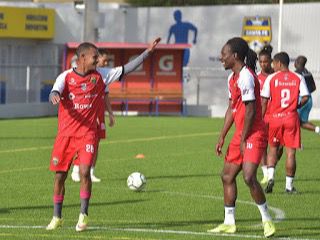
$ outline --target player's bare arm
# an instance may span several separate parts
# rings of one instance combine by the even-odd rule
[[[107,92],[105,96],[105,101],[106,111],[108,112],[109,120],[109,126],[112,127],[114,126],[115,122],[115,117],[114,117],[110,101],[109,95]]]
[[[301,99],[300,103],[298,104],[298,108],[300,108],[306,104],[309,98],[309,97],[307,94],[305,97],[304,95]]]
[[[59,103],[61,99],[60,94],[58,91],[52,91],[49,96],[49,99],[52,103],[53,104],[55,105]]]
[[[245,104],[246,109],[245,111],[244,124],[242,133],[241,138],[240,148],[242,155],[246,144],[246,140],[255,120],[256,108],[255,100],[251,101],[246,101]]]
[[[269,99],[264,97],[262,97],[261,106],[262,104],[262,117],[264,118],[268,104]]]
[[[227,110],[226,111],[224,120],[224,124],[217,142],[216,147],[216,154],[219,156],[223,155],[222,154],[222,148],[224,144],[224,140],[227,134],[233,123],[232,109],[231,104],[231,100],[229,100],[229,105]]]

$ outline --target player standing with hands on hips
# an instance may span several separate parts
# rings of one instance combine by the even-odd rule
[[[258,79],[255,73],[257,56],[256,53],[249,48],[247,42],[241,38],[237,37],[231,39],[222,47],[220,59],[225,69],[233,72],[228,76],[229,102],[228,108],[225,114],[224,124],[220,134],[216,148],[216,154],[221,157],[225,138],[231,127],[235,122],[235,132],[227,150],[221,175],[224,191],[224,198],[225,214],[224,223],[219,225],[215,228],[207,231],[214,233],[236,233],[235,214],[235,207],[237,196],[237,189],[236,178],[242,169],[244,180],[250,191],[251,195],[255,202],[261,214],[265,237],[269,237],[275,234],[275,228],[269,213],[264,193],[257,179],[257,171],[262,155],[267,143],[265,127],[262,117],[260,92]]]
[[[58,121],[58,132],[55,141],[50,162],[50,170],[55,172],[53,197],[54,207],[53,217],[46,229],[51,230],[61,227],[63,222],[62,215],[62,208],[65,192],[65,183],[72,160],[77,152],[80,164],[80,199],[81,205],[79,218],[76,227],[76,231],[82,231],[87,228],[88,220],[88,210],[92,184],[90,174],[90,169],[97,150],[98,134],[98,125],[97,120],[104,98],[106,86],[128,73],[132,71],[144,61],[159,43],[160,38],[156,38],[149,46],[148,49],[135,59],[123,66],[114,68],[110,71],[97,71],[96,67],[98,60],[98,49],[94,44],[86,42],[79,45],[76,50],[77,60],[77,68],[73,68],[65,71],[58,76],[49,97],[50,101],[54,104],[59,104]]]

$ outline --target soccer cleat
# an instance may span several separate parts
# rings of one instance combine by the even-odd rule
[[[76,226],[76,231],[79,232],[83,231],[87,228],[88,222],[88,216],[86,214],[80,213],[78,222]]]
[[[93,182],[97,182],[95,183],[100,182],[101,182],[101,179],[97,178],[96,176],[92,174],[91,177],[91,181]]]
[[[269,181],[268,180],[267,176],[264,176],[260,182],[260,184],[264,185],[265,184]]]
[[[265,193],[272,193],[274,184],[274,180],[272,179],[271,178],[268,182],[268,183],[265,189]]]
[[[235,233],[236,231],[236,225],[229,225],[225,224],[221,224],[219,225],[215,228],[209,230],[206,232],[213,233]]]
[[[74,172],[74,170],[71,174],[71,177],[74,182],[80,182],[80,176],[79,172]]]
[[[276,230],[274,225],[272,221],[270,220],[271,221],[267,221],[263,222],[264,232],[264,236],[268,238],[269,237],[273,236],[275,234]]]
[[[297,194],[298,193],[296,189],[295,190],[295,186],[294,188],[293,186],[291,190],[287,189],[285,189],[285,192],[289,194]]]
[[[62,226],[63,224],[63,219],[55,216],[54,215],[51,221],[47,227],[46,226],[46,230],[54,230]]]

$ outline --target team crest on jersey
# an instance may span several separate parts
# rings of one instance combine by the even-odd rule
[[[81,89],[84,91],[86,91],[87,87],[86,83],[82,83],[81,85]]]
[[[57,157],[53,157],[52,161],[54,166],[57,166],[59,162],[59,159]]]
[[[98,83],[97,82],[97,81],[96,77],[92,76],[94,77],[91,77],[90,82],[94,84]]]
[[[69,82],[70,85],[76,85],[76,82],[74,78],[71,78],[71,80]]]

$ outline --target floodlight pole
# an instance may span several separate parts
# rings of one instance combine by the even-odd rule
[[[279,0],[279,17],[278,34],[278,52],[280,52],[282,47],[282,25],[283,9],[283,4],[284,0]]]
[[[96,42],[98,38],[98,28],[97,24],[99,15],[98,12],[98,0],[84,0],[85,7],[84,12],[84,26],[83,41]]]

